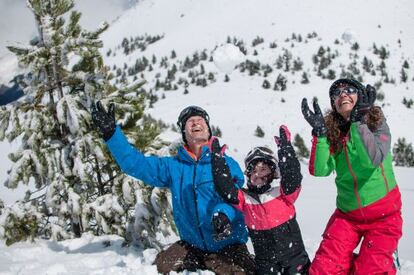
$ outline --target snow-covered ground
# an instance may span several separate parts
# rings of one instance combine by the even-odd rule
[[[157,252],[153,249],[142,250],[134,247],[122,247],[123,240],[116,236],[109,236],[95,237],[85,234],[79,239],[58,242],[39,240],[34,243],[18,243],[8,247],[0,243],[0,274],[19,274],[23,275],[42,274],[128,274],[156,274],[156,267],[151,265]],[[312,259],[321,239],[321,235],[328,219],[335,207],[335,187],[333,183],[333,177],[325,178],[316,178],[309,175],[303,165],[304,178],[302,191],[296,204],[297,218],[300,224],[306,248]],[[399,250],[402,267],[400,274],[414,274],[414,246],[414,237],[412,233],[414,226],[414,209],[412,201],[414,200],[414,188],[412,187],[413,169],[401,168],[396,168],[396,173],[401,191],[404,205],[403,213],[404,223],[404,234],[400,242]],[[198,274],[212,274],[211,272],[203,271]],[[175,238],[171,238],[165,242],[173,242]]]
[[[228,152],[242,164],[244,155],[254,146],[267,145],[276,150],[272,140],[280,124],[287,124],[293,134],[299,133],[310,147],[310,128],[301,115],[300,102],[303,97],[318,96],[323,109],[329,108],[328,88],[331,81],[316,77],[311,69],[311,57],[321,45],[334,47],[333,40],[345,38],[336,46],[342,55],[338,59],[343,61],[347,59],[350,46],[345,40],[357,41],[360,46],[360,55],[372,57],[372,44],[385,45],[390,49],[390,59],[387,63],[387,68],[397,80],[396,84],[384,84],[381,89],[385,94],[385,104],[383,108],[393,135],[393,144],[400,137],[404,137],[410,142],[414,142],[412,127],[414,120],[414,110],[406,108],[401,103],[403,97],[413,98],[414,36],[414,2],[409,0],[383,0],[380,4],[375,0],[286,1],[266,0],[259,1],[241,0],[142,0],[136,7],[124,13],[103,36],[105,47],[103,53],[118,46],[124,37],[131,37],[146,33],[152,35],[164,34],[164,38],[147,48],[145,52],[137,51],[127,56],[120,55],[105,57],[107,65],[122,67],[124,62],[131,66],[139,56],[169,56],[174,49],[179,59],[205,49],[210,52],[226,41],[227,36],[235,36],[242,39],[250,46],[252,39],[259,35],[265,39],[265,43],[258,46],[259,56],[247,55],[253,60],[258,59],[273,64],[277,56],[281,54],[281,48],[290,46],[283,41],[294,32],[305,35],[316,30],[319,38],[288,49],[305,61],[305,69],[310,69],[311,81],[308,85],[289,82],[287,91],[281,92],[261,89],[263,77],[249,76],[236,71],[229,73],[231,82],[222,82],[226,70],[211,63],[206,64],[206,70],[215,72],[217,81],[205,88],[190,86],[190,94],[184,94],[182,89],[165,92],[165,99],[159,100],[147,113],[170,124],[175,123],[180,111],[188,105],[200,105],[208,111],[212,125],[219,126],[222,132],[222,141],[230,146]],[[151,264],[157,251],[122,246],[122,240],[115,236],[93,237],[85,234],[81,239],[58,242],[39,240],[34,243],[20,243],[7,247],[0,242],[0,274],[156,274],[156,269]],[[302,162],[304,176],[302,192],[296,204],[298,218],[308,252],[312,258],[318,247],[324,227],[335,206],[335,188],[332,177],[324,178],[314,178],[308,174],[306,162]],[[414,205],[413,168],[395,167],[395,173],[401,190],[403,201],[404,234],[399,245],[399,250],[402,267],[401,274],[414,274]],[[0,145],[0,181],[3,181],[10,163],[5,156],[13,149],[11,145],[3,141]],[[398,79],[403,58],[410,62],[409,81],[403,86]],[[12,203],[23,191],[11,192],[0,185],[0,198],[7,204]],[[172,141],[180,138],[178,133],[168,131],[160,135],[164,140]],[[12,62],[7,65],[0,60],[0,68],[6,72],[16,69]],[[253,135],[258,125],[266,132],[262,139]],[[144,73],[149,85],[154,82],[154,73]],[[380,76],[367,76],[363,78],[369,83],[374,83]],[[268,49],[269,42],[277,41],[279,47],[273,51]],[[164,241],[173,242],[174,238]],[[289,75],[295,79],[301,78]]]

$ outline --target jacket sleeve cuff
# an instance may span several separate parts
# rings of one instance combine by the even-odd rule
[[[236,211],[234,207],[226,203],[220,203],[216,205],[213,212],[213,216],[216,213],[220,212],[224,214],[228,217],[231,222],[233,221],[236,215]]]

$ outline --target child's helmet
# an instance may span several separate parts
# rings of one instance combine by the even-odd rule
[[[270,149],[266,147],[262,147],[260,146],[252,149],[247,155],[244,160],[246,169],[245,174],[250,178],[252,172],[256,164],[260,161],[261,161],[267,164],[273,173],[273,177],[271,180],[280,178],[280,173],[278,165],[278,161],[274,154],[274,152]]]

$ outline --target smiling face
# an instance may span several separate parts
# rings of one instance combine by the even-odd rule
[[[200,116],[192,116],[186,121],[185,126],[185,136],[188,144],[194,144],[207,142],[209,138],[209,129],[207,124],[204,118]]]
[[[334,99],[334,103],[336,111],[346,120],[348,120],[353,109],[357,101],[358,97],[357,93],[351,94],[346,92],[345,90],[348,86],[344,86],[338,89],[344,89],[344,92],[341,92],[339,96]]]
[[[269,166],[265,163],[261,161],[259,161],[255,166],[252,171],[250,175],[250,183],[252,186],[259,187],[264,186],[262,185],[267,184],[272,177],[272,171]]]

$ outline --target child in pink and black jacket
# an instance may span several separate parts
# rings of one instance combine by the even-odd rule
[[[301,187],[302,176],[300,170],[300,165],[290,141],[290,133],[286,126],[280,126],[280,137],[274,137],[279,148],[278,152],[279,162],[271,150],[265,147],[256,147],[248,153],[245,159],[247,181],[247,189],[239,189],[232,181],[231,175],[223,154],[225,146],[221,148],[217,139],[213,140],[211,145],[212,157],[212,173],[216,191],[225,201],[231,204],[237,209],[244,213],[245,220],[254,249],[257,269],[257,274],[307,274],[310,262],[304,246],[299,226],[296,219],[294,203],[298,197]],[[280,186],[272,186],[272,181],[281,177]]]

